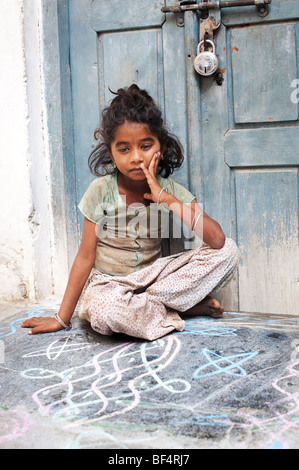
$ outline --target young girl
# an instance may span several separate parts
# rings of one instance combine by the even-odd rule
[[[233,240],[226,238],[219,224],[202,211],[193,195],[168,176],[182,165],[183,157],[181,147],[177,139],[167,131],[162,119],[160,110],[145,90],[140,90],[137,85],[131,85],[128,89],[119,89],[110,106],[104,110],[100,127],[94,135],[102,139],[89,158],[90,169],[97,177],[90,185],[79,205],[84,218],[81,244],[70,273],[64,297],[58,313],[53,317],[32,318],[23,322],[22,327],[31,327],[29,334],[48,332],[71,327],[70,321],[80,296],[79,317],[88,320],[95,331],[105,335],[119,332],[148,340],[154,340],[174,330],[183,331],[185,323],[179,315],[209,315],[213,317],[222,317],[223,309],[219,302],[210,296],[211,291],[221,286],[232,276],[239,262],[239,251]],[[203,240],[202,246],[178,254],[162,257],[161,250],[165,213],[172,214]]]

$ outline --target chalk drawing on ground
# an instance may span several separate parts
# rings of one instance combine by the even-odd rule
[[[80,342],[76,343],[70,342],[71,337],[69,335],[68,337],[56,340],[49,345],[46,349],[37,350],[23,355],[22,358],[28,358],[46,356],[47,360],[53,361],[57,360],[62,354],[69,354],[73,352],[91,348],[95,346],[89,342],[81,343]]]
[[[239,365],[251,359],[258,354],[258,351],[252,352],[244,352],[237,354],[226,356],[222,356],[214,351],[203,348],[202,351],[203,356],[207,359],[207,363],[203,365],[198,367],[194,373],[193,377],[197,379],[223,373],[236,376],[246,376],[247,372]],[[206,370],[203,374],[199,372]]]
[[[188,335],[209,336],[220,337],[237,336],[237,328],[226,328],[222,326],[218,325],[219,326],[213,326],[209,325],[204,328],[202,324],[198,324],[195,322],[188,322],[186,325],[185,330],[179,333],[179,335]]]
[[[0,409],[0,444],[12,441],[25,435],[26,433],[33,424],[32,420],[29,414],[26,410],[20,409]]]
[[[132,342],[118,345],[96,354],[84,364],[60,372],[49,369],[28,369],[22,373],[22,377],[33,380],[49,380],[53,382],[43,387],[35,392],[32,397],[41,415],[46,416],[52,415],[60,418],[75,420],[66,426],[67,427],[96,422],[128,413],[139,405],[142,394],[148,393],[157,388],[162,388],[171,394],[180,394],[190,391],[190,383],[186,380],[175,378],[164,380],[160,377],[160,372],[169,367],[180,350],[181,344],[180,340],[174,336],[170,336],[165,339],[158,340],[152,343],[138,343]]]
[[[187,322],[185,331],[175,333],[151,343],[138,341],[122,342],[121,338],[109,340],[100,339],[88,330],[81,327],[69,333],[62,331],[52,337],[44,336],[42,341],[37,337],[28,339],[24,330],[25,348],[15,349],[8,347],[10,365],[21,359],[20,370],[14,370],[14,374],[18,373],[20,388],[26,380],[25,388],[31,401],[28,410],[36,407],[41,416],[48,417],[62,429],[71,429],[69,448],[89,448],[91,443],[99,447],[111,446],[129,448],[134,445],[143,446],[136,433],[119,442],[118,425],[123,431],[130,429],[147,430],[150,422],[160,431],[172,428],[177,435],[191,435],[211,432],[230,440],[241,430],[247,435],[263,435],[263,445],[273,448],[286,448],[290,446],[289,433],[298,434],[299,417],[298,376],[299,342],[295,341],[290,364],[283,370],[278,360],[273,366],[267,350],[262,368],[259,353],[255,348],[247,322],[257,323],[255,319],[239,316],[237,322],[247,321],[243,329],[229,320],[195,319]],[[9,426],[0,432],[0,444],[22,437],[22,433],[31,432],[30,415],[17,416],[15,404],[3,412]],[[249,398],[241,394],[250,391],[252,376],[264,377],[263,370],[274,369],[266,388],[270,402],[261,410],[251,407]],[[0,337],[5,335],[8,346],[18,341],[21,335],[13,337],[23,320],[19,318],[0,330]],[[235,407],[230,398],[230,392],[241,406]],[[34,316],[45,314],[44,310],[26,313]],[[262,399],[261,391],[256,391],[257,400]],[[251,404],[256,400],[253,390]],[[286,341],[285,335],[276,341]],[[4,381],[0,392],[6,390]]]
[[[146,447],[149,442],[157,441],[157,437],[146,437],[143,435],[139,437],[137,436],[134,438],[127,436],[117,437],[112,433],[98,427],[97,428],[93,427],[92,430],[81,431],[75,438],[70,440],[67,447],[69,449],[96,449],[105,448],[114,449],[112,448],[121,449],[129,449],[133,446],[139,445],[143,448],[147,448]]]
[[[0,327],[0,338],[2,338],[10,336],[16,333],[16,332],[20,327],[24,320],[25,320],[33,316],[37,317],[42,316],[45,312],[45,310],[29,310],[24,317],[11,321],[8,326],[2,327]]]
[[[284,375],[274,380],[272,384],[273,388],[285,396],[274,402],[268,403],[269,410],[271,410],[271,415],[266,418],[240,411],[238,416],[242,416],[245,422],[242,428],[252,429],[263,434],[267,439],[265,446],[267,448],[287,449],[292,448],[290,444],[291,435],[294,439],[298,435],[299,427],[299,341],[295,340],[294,350],[291,355],[291,359],[295,359],[295,361],[288,365]]]

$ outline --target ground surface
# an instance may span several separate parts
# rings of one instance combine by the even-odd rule
[[[285,315],[275,316],[228,312],[221,321],[203,317],[186,318],[186,331],[173,333],[159,340],[150,343],[119,335],[104,337],[93,332],[88,324],[75,317],[72,330],[43,335],[29,336],[26,330],[19,327],[23,319],[33,316],[48,316],[57,311],[57,303],[53,301],[41,305],[9,308],[6,304],[1,308],[0,347],[0,448],[125,449],[270,448],[299,448],[299,319]]]

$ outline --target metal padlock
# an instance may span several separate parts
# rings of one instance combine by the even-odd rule
[[[201,45],[205,42],[203,39],[198,45],[197,50],[197,55],[194,61],[194,67],[197,72],[201,75],[205,76],[209,76],[213,74],[217,70],[218,64],[218,59],[215,53],[215,44],[210,39],[205,41],[211,44],[213,48],[213,52],[207,51],[200,52]]]

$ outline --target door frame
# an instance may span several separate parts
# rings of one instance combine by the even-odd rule
[[[73,137],[73,117],[71,87],[71,74],[69,58],[70,52],[68,0],[41,0],[41,13],[42,23],[41,34],[43,86],[47,143],[50,173],[51,200],[53,252],[53,283],[55,292],[61,293],[61,286],[57,286],[55,275],[58,271],[66,282],[68,274],[79,246],[79,232],[76,202],[72,196],[73,189],[76,184]]]

